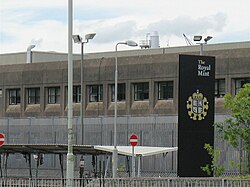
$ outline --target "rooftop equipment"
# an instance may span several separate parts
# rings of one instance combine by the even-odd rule
[[[30,45],[29,47],[28,45],[27,52],[27,61],[25,62],[29,63],[32,63],[32,53],[31,49],[32,49],[36,46],[34,45]]]
[[[140,45],[141,49],[146,48],[144,49],[149,48],[158,48],[160,47],[159,42],[159,36],[157,31],[152,31],[154,32],[148,33],[146,35],[146,40],[142,40],[140,41]]]
[[[152,33],[151,31],[150,38],[150,47],[153,48],[159,48],[160,47],[159,44],[159,36],[157,31],[153,31]]]

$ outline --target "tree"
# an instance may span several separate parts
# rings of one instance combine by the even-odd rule
[[[248,83],[243,86],[238,93],[234,96],[228,93],[224,96],[225,100],[225,108],[230,110],[231,114],[231,117],[225,120],[224,123],[216,124],[219,130],[222,134],[224,139],[230,143],[233,147],[238,147],[241,141],[242,143],[242,150],[245,150],[247,154],[247,171],[249,175],[250,173],[250,83]]]
[[[218,165],[218,161],[220,157],[220,151],[219,149],[215,149],[209,144],[205,144],[204,147],[205,150],[207,150],[208,154],[211,156],[212,162],[210,165],[208,164],[205,166],[204,166],[200,168],[210,176],[215,175],[213,176],[218,177],[222,175],[224,171],[224,167]]]

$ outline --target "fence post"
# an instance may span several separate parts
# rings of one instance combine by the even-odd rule
[[[226,180],[222,178],[222,187],[224,187],[224,180]]]
[[[170,187],[170,180],[172,180],[168,178],[167,181],[167,187]]]

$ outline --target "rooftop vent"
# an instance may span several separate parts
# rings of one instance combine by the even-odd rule
[[[27,49],[27,61],[25,62],[29,63],[32,63],[32,53],[31,49],[32,49],[36,46],[34,45],[30,45]]]
[[[139,44],[141,48],[141,49],[152,48],[158,48],[160,47],[159,42],[159,36],[157,31],[152,31],[154,32],[148,33],[146,35],[146,40],[140,40],[140,44]]]

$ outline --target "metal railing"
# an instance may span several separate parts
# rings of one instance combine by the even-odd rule
[[[74,179],[70,181],[74,187],[250,187],[250,179],[219,178],[119,178],[115,179],[107,178],[100,178],[88,179]],[[34,179],[12,178],[2,178],[0,181],[0,187],[61,187],[66,186],[66,179]]]

